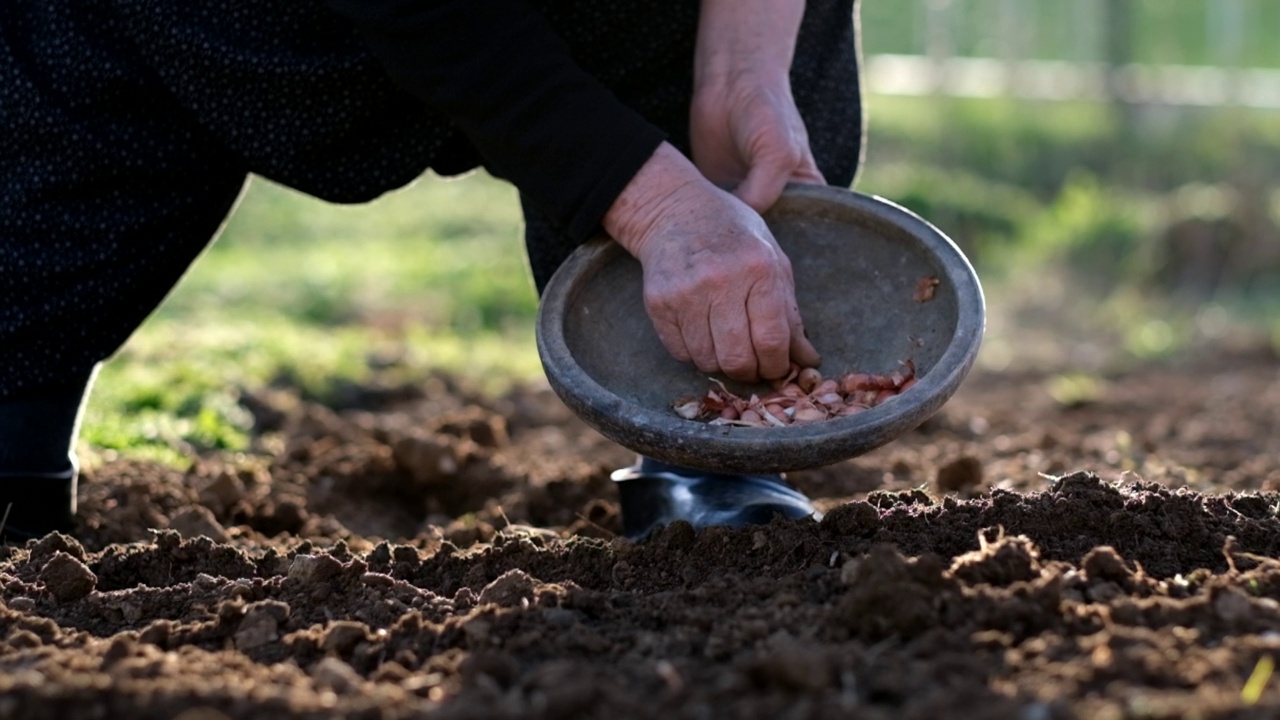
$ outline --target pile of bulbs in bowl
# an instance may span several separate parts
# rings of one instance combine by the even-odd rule
[[[730,425],[748,427],[781,427],[814,423],[856,414],[889,401],[911,388],[916,383],[914,362],[908,360],[903,362],[903,370],[884,375],[850,372],[838,378],[824,378],[817,369],[793,365],[787,377],[771,383],[773,391],[763,396],[753,394],[745,398],[729,390],[721,381],[711,378],[715,386],[701,397],[687,397],[677,400],[673,406],[676,414],[685,419],[705,421],[713,425]]]

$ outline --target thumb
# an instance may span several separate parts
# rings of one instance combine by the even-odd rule
[[[764,213],[775,204],[788,182],[825,185],[825,178],[818,168],[811,152],[806,150],[798,163],[789,163],[768,159],[754,165],[742,183],[735,189],[734,194],[741,200],[759,213]]]
[[[782,157],[767,156],[751,166],[746,177],[734,191],[734,195],[757,212],[764,213],[775,204],[791,175],[791,164],[786,162]]]
[[[816,161],[811,151],[806,151],[803,159],[800,165],[794,169],[789,180],[797,183],[825,185],[826,181],[824,176],[817,166]]]
[[[807,337],[797,304],[793,300],[787,314],[791,332],[790,350],[791,360],[802,367],[819,367],[821,363],[821,356]]]
[[[821,363],[821,356],[805,335],[802,326],[793,326],[790,349],[792,362],[804,367],[819,367]]]

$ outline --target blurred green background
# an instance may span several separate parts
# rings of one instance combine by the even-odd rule
[[[981,362],[989,370],[1041,366],[1088,375],[1129,362],[1171,358],[1240,338],[1280,338],[1280,110],[1230,105],[1184,106],[1088,99],[1047,102],[1012,96],[954,97],[945,83],[925,93],[872,85],[864,98],[869,117],[868,154],[857,189],[887,197],[916,210],[952,236],[971,255],[988,291],[990,331]],[[242,392],[272,385],[295,388],[306,397],[340,405],[352,386],[414,383],[436,368],[466,375],[492,390],[540,375],[531,331],[537,303],[524,259],[516,192],[479,172],[455,181],[430,176],[366,206],[331,206],[255,178],[223,232],[167,301],[99,377],[83,430],[82,453],[92,462],[121,452],[182,465],[200,451],[247,449],[250,418],[237,401]],[[1066,60],[1094,69],[1119,62],[1266,68],[1280,66],[1273,44],[1280,27],[1280,5],[1270,0],[984,0],[864,0],[862,31],[868,60],[884,54]],[[1118,6],[1125,15],[1120,39],[1107,23]]]
[[[955,55],[1001,57],[1013,48],[1026,57],[1051,60],[1087,61],[1100,59],[1106,52],[1108,29],[1121,21],[1130,27],[1123,28],[1135,62],[1211,66],[1233,63],[1255,67],[1280,67],[1274,39],[1280,30],[1280,3],[1265,0],[861,0],[865,47],[870,54],[886,53],[907,54],[924,52],[940,28]]]

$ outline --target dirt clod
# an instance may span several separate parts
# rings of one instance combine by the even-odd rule
[[[97,577],[84,563],[66,552],[57,551],[40,571],[37,578],[60,604],[81,599],[93,592],[97,583]]]
[[[870,536],[876,531],[880,517],[878,510],[865,501],[857,501],[838,506],[827,511],[821,521],[821,527],[837,535],[852,536]]]
[[[480,592],[478,602],[482,604],[494,604],[505,607],[518,606],[527,602],[533,597],[535,589],[535,581],[524,571],[517,569],[511,569],[484,587]]]
[[[324,650],[342,655],[349,654],[359,642],[366,640],[368,636],[368,628],[364,624],[346,620],[341,620],[332,624],[325,634],[322,646]]]
[[[456,446],[442,436],[431,436],[427,437],[406,437],[396,443],[393,450],[393,456],[398,466],[417,482],[423,485],[431,485],[447,479],[458,473],[459,463]]]
[[[952,575],[970,584],[986,584],[998,586],[1006,586],[1019,581],[1030,581],[1040,575],[1039,551],[1029,539],[1023,536],[1000,538],[974,551],[955,558],[950,569]]]
[[[319,661],[313,668],[310,673],[317,685],[339,692],[348,692],[360,685],[362,679],[350,665],[342,660],[335,657],[326,657]]]
[[[226,531],[206,506],[194,505],[179,512],[170,520],[170,527],[188,538],[204,536],[218,542],[227,542],[229,537]]]
[[[199,492],[200,502],[216,514],[223,514],[236,506],[244,496],[246,491],[244,483],[236,473],[230,470],[224,470],[205,483]]]
[[[54,532],[41,539],[32,547],[30,561],[34,564],[43,564],[59,552],[64,553],[79,561],[85,561],[86,553],[82,545],[72,537],[59,532]]]
[[[935,486],[940,493],[966,491],[981,486],[983,482],[983,471],[981,461],[971,456],[966,456],[957,459],[941,467],[938,471],[935,480]]]
[[[1122,585],[1127,585],[1133,576],[1133,572],[1127,567],[1122,557],[1111,546],[1100,546],[1088,552],[1081,561],[1081,567],[1088,578],[1092,579],[1117,582]]]
[[[831,629],[838,635],[845,633],[857,638],[874,642],[893,636],[912,637],[925,631],[937,622],[944,597],[952,587],[936,557],[906,558],[888,545],[875,545],[865,557],[849,560],[841,570],[841,581],[848,588],[843,597],[838,600],[829,618]]]
[[[312,555],[300,553],[290,563],[288,573],[288,579],[307,585],[325,582],[342,572],[342,563],[330,555]]]
[[[274,642],[279,638],[279,625],[288,617],[290,610],[288,605],[278,601],[269,600],[255,603],[245,608],[243,618],[234,636],[237,649],[244,651],[253,650]]]

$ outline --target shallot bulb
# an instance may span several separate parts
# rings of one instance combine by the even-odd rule
[[[754,394],[744,398],[730,391],[724,383],[713,378],[714,387],[701,398],[684,397],[672,405],[675,412],[684,419],[708,422],[712,424],[759,428],[810,424],[860,413],[889,401],[916,385],[916,370],[913,361],[902,362],[902,369],[882,375],[851,371],[838,378],[824,378],[817,369],[793,366],[787,377],[771,383],[773,390],[762,398]]]

